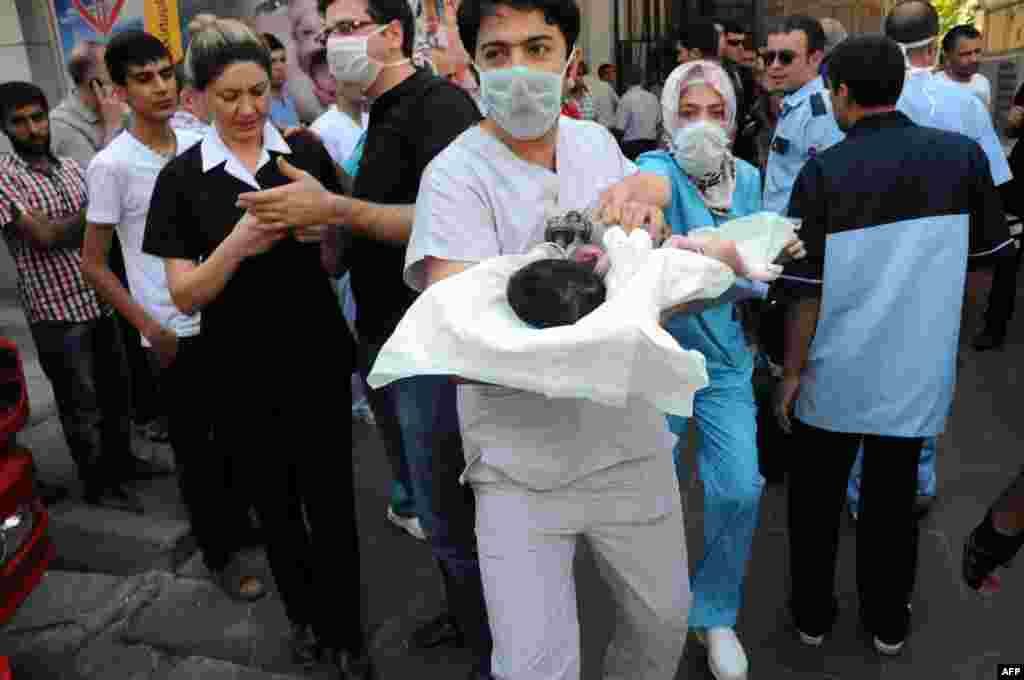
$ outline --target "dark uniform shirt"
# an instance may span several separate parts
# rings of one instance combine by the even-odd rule
[[[375,100],[372,106],[363,154],[355,182],[354,197],[372,202],[391,205],[415,203],[422,174],[428,163],[460,134],[480,120],[479,110],[469,94],[452,83],[423,71],[418,72]],[[347,254],[350,268],[353,292],[358,310],[356,325],[361,341],[374,345],[382,344],[391,334],[415,298],[415,294],[403,281],[406,246],[356,236]]]
[[[288,235],[264,253],[244,259],[221,293],[202,310],[202,336],[222,382],[232,382],[232,393],[244,396],[245,386],[253,386],[260,395],[266,395],[265,386],[274,385],[297,388],[329,373],[324,364],[336,365],[341,375],[350,376],[354,365],[354,344],[337,304],[333,288],[321,264],[318,243],[301,243]],[[142,251],[160,257],[200,261],[209,257],[235,226],[245,211],[235,205],[239,194],[282,186],[291,181],[280,172],[276,160],[282,153],[291,164],[310,173],[332,191],[341,192],[331,158],[319,141],[309,134],[292,135],[286,143],[269,123],[265,128],[267,160],[250,179],[236,159],[224,157],[216,131],[169,163],[157,178],[147,222]]]
[[[942,432],[951,402],[956,371],[956,356],[968,255],[1008,251],[1009,233],[984,152],[978,144],[964,135],[918,126],[899,111],[866,117],[853,127],[845,140],[807,161],[794,186],[788,213],[803,220],[800,233],[809,255],[788,267],[781,284],[792,294],[821,297],[821,309],[794,413],[804,423],[831,431],[906,437],[934,436]]]

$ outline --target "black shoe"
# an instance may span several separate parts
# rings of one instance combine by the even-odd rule
[[[986,328],[976,335],[972,342],[972,347],[979,352],[1002,348],[1005,340],[1005,333],[995,331],[986,327]]]
[[[290,645],[293,659],[296,663],[306,665],[314,663],[318,660],[318,655],[317,642],[311,626],[307,624],[301,624],[291,623]]]
[[[68,498],[70,491],[65,487],[58,486],[49,484],[37,479],[35,483],[35,493],[44,506],[48,507],[59,503]]]
[[[137,496],[120,485],[107,485],[100,489],[87,490],[84,496],[85,502],[91,505],[137,514],[144,514],[145,510],[143,505]]]
[[[470,672],[466,680],[495,680],[489,669],[489,662],[482,666],[478,664]]]
[[[357,655],[343,649],[325,647],[320,649],[320,660],[336,668],[338,672],[338,677],[342,680],[377,680],[378,676],[372,659],[368,653]]]
[[[170,467],[138,458],[134,456],[130,456],[129,458],[118,464],[118,471],[125,482],[147,480],[174,475],[174,469]]]
[[[919,520],[926,516],[931,510],[936,498],[934,495],[921,494],[919,493],[916,497],[915,501],[914,512],[915,519]]]
[[[430,649],[444,645],[459,647],[464,646],[464,639],[453,616],[449,612],[444,612],[432,620],[424,624],[412,633],[409,644],[415,649]]]

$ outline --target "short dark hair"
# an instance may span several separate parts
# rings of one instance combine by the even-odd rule
[[[157,62],[165,58],[170,64],[172,60],[170,53],[165,44],[156,37],[143,31],[135,30],[128,30],[116,34],[107,45],[104,58],[112,82],[123,87],[127,81],[129,67],[143,67]]]
[[[980,38],[982,34],[973,25],[958,25],[949,30],[944,37],[942,41],[942,50],[947,53],[951,53],[958,49],[959,43],[961,39],[975,40]]]
[[[695,20],[682,27],[678,35],[678,41],[684,49],[700,49],[704,58],[716,58],[719,54],[719,33],[714,23],[708,20]]]
[[[34,104],[40,105],[44,111],[49,111],[48,99],[42,89],[32,83],[21,81],[9,81],[0,84],[0,122],[6,134],[7,118],[13,111]]]
[[[937,36],[940,29],[940,19],[937,11],[931,3],[923,0],[905,0],[894,6],[886,17],[883,30],[886,35],[899,43],[908,44],[917,43]]]
[[[285,46],[276,36],[271,33],[263,33],[261,36],[268,49],[272,52],[281,50],[285,50]]]
[[[79,43],[72,51],[67,64],[68,72],[75,86],[81,86],[85,84],[87,76],[98,61],[97,53],[104,45],[96,40],[86,40]]]
[[[829,56],[828,76],[830,89],[834,92],[844,83],[849,91],[849,98],[856,104],[866,107],[895,106],[900,97],[905,80],[906,66],[904,55],[895,41],[881,34],[870,34],[851,37],[839,44]]]
[[[409,3],[405,0],[367,0],[367,13],[374,22],[385,25],[396,19],[400,21],[403,33],[402,53],[406,57],[412,57],[415,37],[415,18]],[[318,12],[324,16],[326,11],[336,0],[317,0]]]
[[[514,273],[508,283],[507,298],[510,305],[519,318],[530,326],[539,329],[570,325],[578,321],[593,311],[605,301],[606,289],[603,280],[591,268],[571,260],[555,259],[544,259],[529,264]]]
[[[271,74],[271,65],[270,52],[258,34],[241,21],[230,19],[218,19],[205,25],[192,36],[186,57],[185,68],[191,79],[193,86],[200,91],[205,91],[210,84],[221,76],[230,65],[241,62],[253,62],[263,68],[269,78]]]
[[[559,28],[566,42],[567,57],[578,39],[581,26],[581,12],[575,0],[463,0],[458,9],[457,18],[460,37],[464,46],[471,57],[475,55],[480,27],[483,19],[493,15],[498,6],[504,6],[524,12],[538,10],[542,12],[546,23]]]
[[[786,17],[779,22],[773,24],[769,30],[771,34],[786,34],[794,32],[803,32],[807,38],[808,54],[819,51],[824,52],[826,44],[826,35],[820,22],[816,19],[807,15],[795,14]]]
[[[726,19],[718,22],[722,27],[723,33],[740,34],[746,34],[751,33],[749,29],[739,21],[734,19]]]

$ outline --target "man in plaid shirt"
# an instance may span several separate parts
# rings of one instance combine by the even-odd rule
[[[21,303],[29,323],[44,372],[52,384],[65,437],[83,483],[87,503],[142,513],[139,499],[122,486],[125,481],[154,474],[148,464],[132,455],[129,413],[129,386],[126,379],[124,345],[110,309],[101,304],[82,276],[80,251],[85,225],[86,188],[83,169],[71,158],[58,159],[51,152],[48,103],[42,90],[27,82],[0,83],[0,122],[15,152],[0,154],[0,227],[17,268]]]

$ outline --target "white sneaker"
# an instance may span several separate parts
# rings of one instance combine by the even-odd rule
[[[874,645],[879,654],[889,656],[893,656],[900,653],[906,641],[903,641],[893,644],[888,644],[884,642],[877,637],[874,637]]]
[[[387,509],[387,519],[398,527],[419,540],[426,540],[425,533],[422,528],[418,517],[413,516],[407,517],[403,517],[394,512],[390,504]]]
[[[711,673],[716,680],[746,680],[749,667],[749,663],[744,650],[734,630],[729,627],[714,627],[709,629],[696,631],[696,638],[708,648],[708,662]]]
[[[813,647],[820,647],[823,643],[825,635],[812,636],[798,629],[799,639],[805,645]]]

